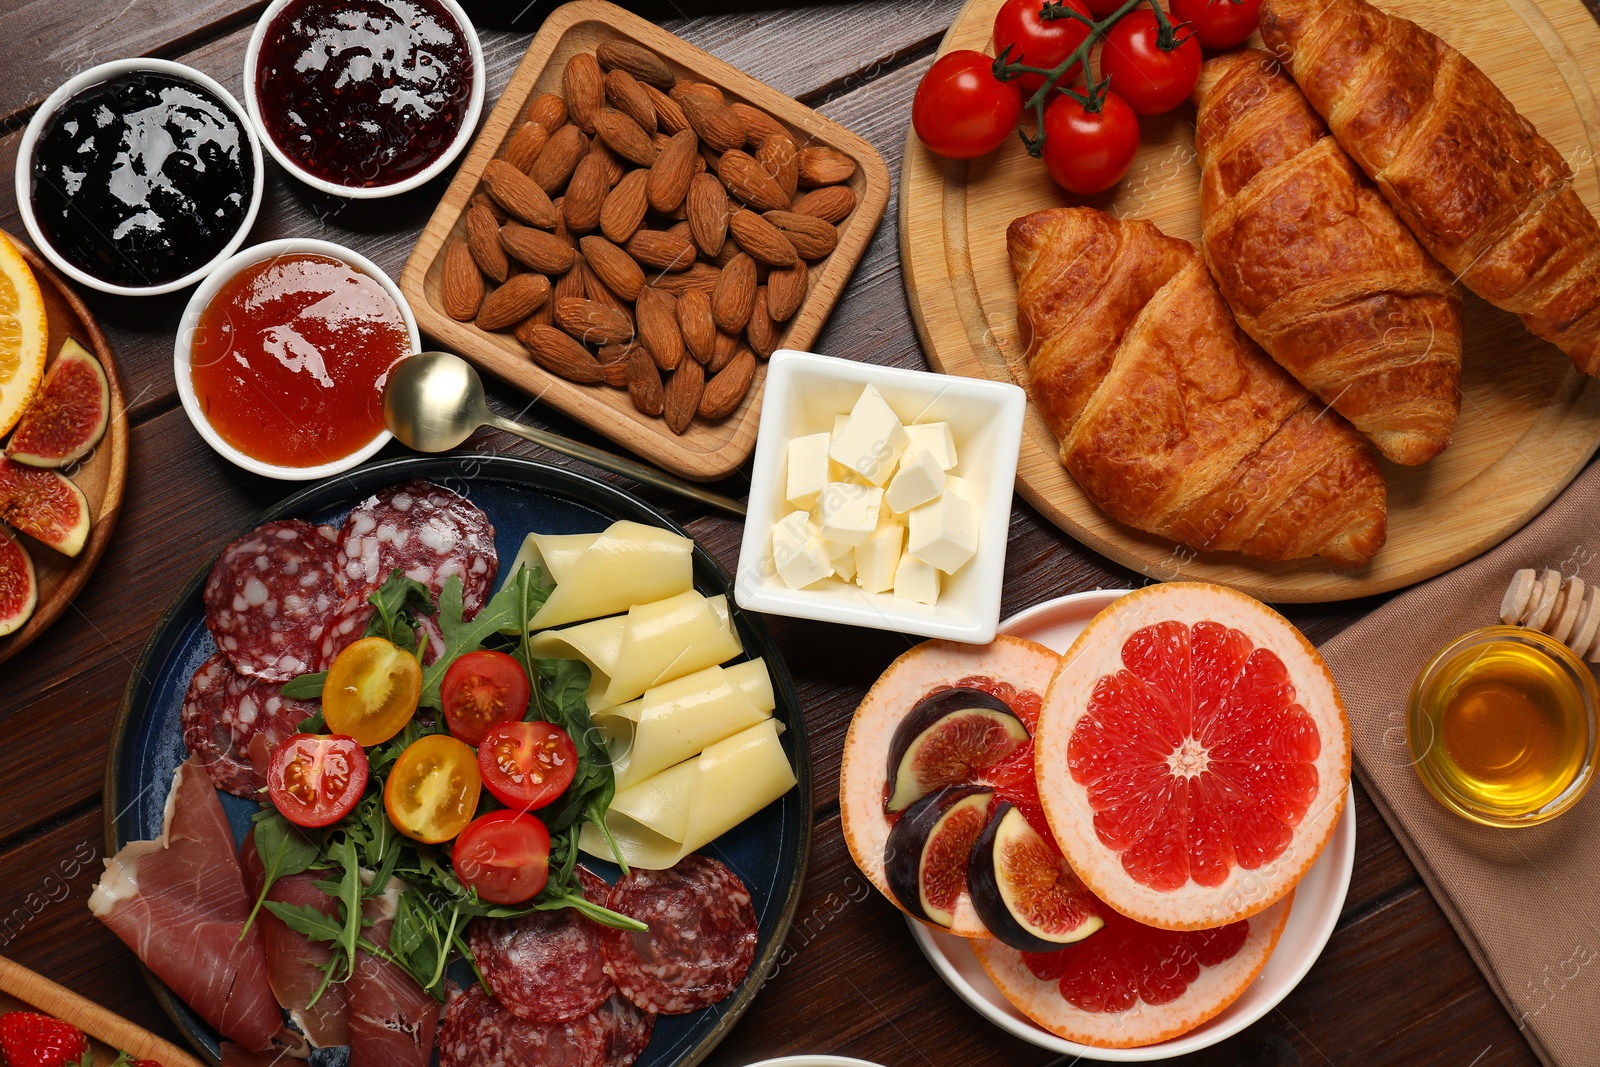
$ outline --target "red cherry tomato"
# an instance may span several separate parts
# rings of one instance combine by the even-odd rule
[[[1045,135],[1044,160],[1051,177],[1069,192],[1084,194],[1100,192],[1116,184],[1126,173],[1138,148],[1139,132],[1137,116],[1116,93],[1106,92],[1099,111],[1089,113],[1076,98],[1058,94],[1045,109],[1043,129]]]
[[[1218,50],[1228,49],[1243,43],[1257,28],[1262,0],[1170,0],[1170,10],[1175,21],[1187,23],[1205,50]]]
[[[530,697],[530,685],[527,673],[513,657],[501,651],[483,650],[463,655],[450,665],[441,681],[441,700],[450,734],[470,745],[478,745],[489,728],[497,722],[521,720],[526,714]]]
[[[577,766],[576,749],[570,737],[559,727],[543,721],[525,722],[500,722],[488,729],[478,749],[479,768],[484,785],[496,799],[510,808],[522,811],[543,807],[559,797],[573,781]]]
[[[267,776],[269,797],[276,808],[285,818],[299,826],[311,828],[330,825],[348,814],[360,799],[368,781],[369,765],[363,749],[354,738],[342,735],[294,734],[273,751]]]
[[[917,135],[933,153],[952,158],[967,159],[979,157],[993,151],[1016,129],[1022,108],[1022,93],[1015,81],[1002,82],[992,75],[993,58],[973,50],[955,50],[937,59],[918,85],[913,101],[912,122]]]
[[[1121,19],[1106,36],[1100,59],[1100,73],[1110,78],[1110,87],[1139,115],[1157,115],[1172,110],[1189,98],[1198,80],[1203,58],[1199,40],[1188,29],[1178,29],[1175,34],[1182,43],[1168,52],[1158,45],[1159,25],[1153,12],[1148,9],[1139,9]]]
[[[451,850],[452,868],[462,883],[475,889],[482,900],[490,904],[513,905],[527,901],[539,893],[547,883],[550,838],[547,828],[534,815],[501,809],[477,818],[461,832]]]
[[[1010,60],[1045,69],[1053,69],[1068,58],[1089,35],[1089,26],[1069,17],[1052,20],[1041,19],[1040,11],[1046,0],[1006,0],[996,16],[993,33],[996,56],[1011,46]],[[1025,74],[1015,79],[1024,97],[1030,96],[1042,86],[1045,80],[1042,75]],[[1074,9],[1086,17],[1089,13],[1082,0],[1060,0],[1062,6]],[[1075,63],[1057,83],[1068,86],[1081,66]]]

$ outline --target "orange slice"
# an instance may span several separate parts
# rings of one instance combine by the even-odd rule
[[[10,431],[30,402],[41,380],[47,355],[47,323],[45,305],[37,280],[15,244],[4,233],[0,233],[0,437]]]

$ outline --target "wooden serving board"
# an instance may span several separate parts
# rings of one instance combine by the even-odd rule
[[[1030,404],[1018,470],[1018,491],[1046,516],[1088,547],[1154,578],[1214,580],[1279,603],[1329,601],[1380,593],[1431,577],[1488,550],[1536,516],[1581,469],[1600,443],[1600,383],[1578,373],[1559,349],[1528,334],[1514,316],[1494,309],[1469,293],[1466,298],[1462,409],[1451,447],[1428,465],[1408,468],[1382,462],[1389,493],[1389,533],[1386,547],[1364,567],[1340,569],[1318,559],[1270,563],[1231,553],[1199,553],[1113,521],[1091,504],[1057,460],[1058,442]],[[943,372],[1011,381],[1006,359],[1024,356],[1016,319],[1016,287],[1005,249],[1005,231],[1012,218],[1042,208],[1082,203],[1120,215],[1150,219],[1168,234],[1198,242],[1200,226],[1192,104],[1163,117],[1142,120],[1142,145],[1127,178],[1107,194],[1080,199],[1059,189],[1014,138],[991,156],[966,163],[936,157],[909,134],[902,183],[900,238],[909,304],[930,363]],[[1600,106],[1600,29],[1579,0],[1378,0],[1384,8],[1429,28],[1481,66],[1573,165],[1580,194],[1591,210],[1600,210]],[[970,0],[940,46],[991,51],[992,21],[1002,0]]]
[[[0,1012],[15,1010],[33,1011],[60,1019],[77,1027],[89,1037],[96,1065],[109,1065],[115,1061],[119,1051],[126,1051],[131,1057],[156,1060],[164,1067],[202,1067],[201,1062],[187,1052],[83,997],[4,957],[0,957]]]
[[[858,166],[849,183],[857,198],[856,210],[841,224],[838,245],[828,257],[810,266],[807,297],[782,334],[780,347],[806,349],[815,340],[882,218],[891,192],[890,173],[880,154],[864,139],[800,103],[645,20],[603,0],[575,0],[558,8],[546,19],[479,134],[404,267],[399,283],[424,333],[488,371],[657,464],[693,480],[711,480],[731,475],[753,452],[765,377],[764,360],[741,406],[731,416],[713,423],[697,417],[684,435],[673,435],[662,419],[641,415],[623,389],[569,382],[535,364],[511,333],[488,333],[447,316],[440,296],[444,246],[451,237],[465,234],[463,215],[489,161],[497,157],[520,124],[529,100],[543,92],[560,92],[563,69],[571,56],[609,39],[631,41],[657,52],[684,77],[719,86],[731,102],[739,99],[763,110],[789,128],[798,147],[819,143],[850,156]]]
[[[101,363],[108,379],[111,415],[104,436],[91,454],[63,471],[83,492],[90,506],[92,524],[89,539],[77,557],[67,557],[24,535],[19,535],[33,561],[39,586],[38,603],[33,616],[20,630],[0,638],[0,664],[17,654],[39,637],[68,606],[94,570],[111,539],[121,503],[126,474],[129,429],[124,402],[110,346],[84,303],[48,265],[18,238],[12,238],[37,278],[48,312],[48,371],[68,336],[77,338]]]

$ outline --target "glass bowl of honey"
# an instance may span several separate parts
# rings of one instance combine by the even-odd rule
[[[1577,804],[1593,782],[1600,729],[1600,690],[1590,669],[1563,644],[1540,632],[1523,627],[1493,626],[1465,634],[1439,652],[1417,678],[1409,698],[1406,732],[1411,761],[1423,783],[1447,808],[1468,819],[1490,826],[1518,827],[1542,824]]]

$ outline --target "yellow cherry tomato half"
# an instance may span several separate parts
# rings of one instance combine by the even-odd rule
[[[370,748],[392,738],[410,721],[416,710],[421,693],[422,673],[420,665],[412,655],[382,637],[368,637],[355,642],[341,652],[330,667],[323,689],[322,710],[329,732],[353,737],[363,748]]]
[[[384,790],[385,807],[390,820],[401,833],[422,843],[437,844],[453,839],[472,821],[480,798],[481,780],[476,755],[470,745],[447,735],[435,734],[422,737],[403,751],[390,771]]]

